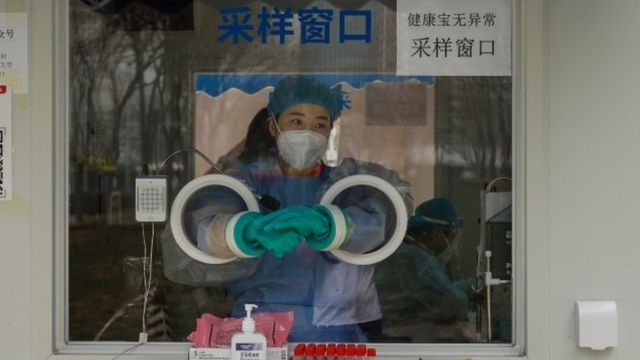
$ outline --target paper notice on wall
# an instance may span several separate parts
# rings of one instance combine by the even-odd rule
[[[12,151],[11,134],[12,112],[12,99],[11,92],[8,86],[0,83],[0,200],[12,200]]]
[[[28,92],[28,46],[27,17],[27,13],[0,13],[0,84],[6,84],[11,86],[13,94],[24,94]]]
[[[511,68],[512,0],[397,0],[397,74],[402,75],[465,76],[511,76]]]

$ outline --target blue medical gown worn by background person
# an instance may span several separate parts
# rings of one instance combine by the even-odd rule
[[[232,317],[241,317],[245,314],[244,303],[258,304],[257,312],[270,312],[293,311],[296,318],[288,341],[325,341],[366,342],[366,338],[357,324],[377,320],[382,317],[373,278],[374,266],[360,266],[343,263],[328,253],[316,251],[303,242],[291,252],[280,258],[269,252],[251,261],[258,261],[256,269],[250,275],[225,281],[226,288],[235,301]],[[244,182],[257,194],[266,194],[279,199],[282,208],[297,206],[312,206],[317,204],[331,182],[332,174],[355,172],[356,163],[349,159],[346,163],[347,169],[324,167],[318,176],[294,176],[284,175],[274,161],[256,163],[241,167],[228,173]],[[388,233],[392,209],[377,196],[364,197],[360,193],[358,198],[347,199],[345,208],[337,203],[355,225],[353,234],[345,249],[358,252],[374,249],[383,244]],[[222,272],[238,272],[235,268],[246,265],[246,261],[236,261],[228,264],[210,266]],[[197,238],[203,238],[203,231],[215,214],[198,221]],[[225,201],[226,194],[219,198],[209,193],[207,202]],[[391,172],[375,165],[368,165],[369,169],[378,169],[387,178]],[[260,209],[263,214],[268,210]]]

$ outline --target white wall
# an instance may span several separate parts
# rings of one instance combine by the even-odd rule
[[[636,44],[636,34],[640,34],[640,1],[632,0],[526,0],[526,71],[527,158],[526,207],[527,225],[527,293],[528,305],[527,352],[531,359],[634,359],[640,352],[640,342],[635,339],[635,325],[640,323],[640,311],[636,310],[640,292],[636,277],[639,272],[640,237],[636,232],[635,206],[640,200],[639,180],[640,128],[640,72],[636,68],[640,61],[640,48]],[[51,353],[52,301],[51,267],[53,234],[52,220],[52,145],[53,93],[52,0],[0,0],[0,11],[30,11],[31,39],[31,90],[29,95],[15,97],[14,160],[15,202],[0,204],[0,283],[4,287],[0,299],[0,359],[45,359]],[[574,301],[585,299],[615,299],[620,307],[619,347],[611,351],[596,353],[580,350],[575,346]]]
[[[14,95],[13,142],[14,146],[13,161],[14,201],[0,204],[0,282],[2,289],[0,300],[0,359],[44,359],[51,351],[50,329],[52,325],[51,312],[52,286],[51,282],[52,216],[52,153],[52,59],[53,55],[51,1],[0,0],[0,12],[29,12],[30,50],[30,91],[28,95]]]
[[[638,220],[640,197],[640,57],[638,44],[640,3],[636,0],[550,0],[550,93],[550,249],[551,301],[550,348],[554,359],[635,359],[640,353],[637,326],[640,322],[638,274],[640,274]],[[598,353],[578,350],[575,345],[574,301],[592,299],[617,300],[619,315],[619,345],[615,350]]]

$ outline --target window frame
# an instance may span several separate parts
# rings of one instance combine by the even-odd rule
[[[128,351],[121,357],[148,359],[172,359],[178,356],[184,357],[191,344],[184,342],[156,342],[144,344],[132,349],[136,342],[88,341],[67,341],[69,332],[68,321],[68,238],[69,190],[68,186],[69,166],[69,97],[68,78],[70,73],[68,56],[69,46],[69,0],[53,3],[54,52],[53,57],[54,84],[53,167],[54,186],[53,191],[54,232],[53,237],[53,353],[65,357],[69,355],[115,355]],[[480,343],[464,344],[376,344],[379,356],[409,357],[413,358],[425,356],[440,357],[456,357],[463,356],[507,360],[524,359],[527,323],[526,288],[526,270],[527,224],[526,201],[527,136],[526,132],[527,100],[525,74],[525,44],[526,37],[524,0],[513,0],[512,51],[512,147],[514,163],[512,167],[513,189],[513,235],[518,241],[513,241],[513,264],[515,269],[512,313],[513,325],[513,340],[511,344],[484,344]]]

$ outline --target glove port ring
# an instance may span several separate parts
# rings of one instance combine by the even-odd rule
[[[244,202],[248,211],[260,211],[258,203],[254,195],[246,185],[240,181],[230,176],[219,174],[210,174],[198,177],[186,184],[178,193],[174,199],[170,214],[170,223],[171,231],[176,243],[185,254],[191,258],[197,261],[208,264],[224,264],[236,260],[238,257],[228,258],[221,258],[208,254],[197,248],[189,238],[183,226],[182,217],[187,203],[196,192],[208,186],[220,186],[225,187],[235,192]]]
[[[369,265],[374,264],[383,260],[394,253],[401,244],[404,238],[406,232],[408,220],[408,216],[406,207],[401,195],[390,183],[378,177],[370,175],[360,174],[345,177],[329,187],[320,200],[320,204],[327,205],[331,205],[333,200],[343,191],[351,187],[358,186],[370,186],[375,188],[385,194],[391,202],[394,208],[396,216],[396,226],[393,233],[388,241],[380,248],[371,252],[362,254],[355,254],[347,251],[336,249],[330,251],[335,257],[347,263],[358,265]]]

